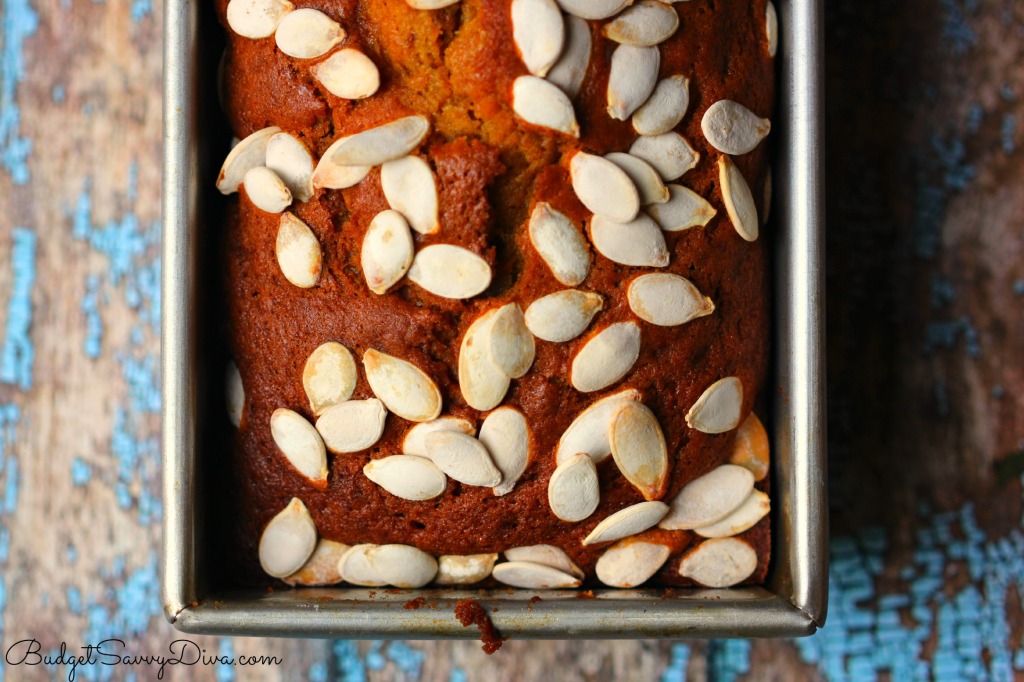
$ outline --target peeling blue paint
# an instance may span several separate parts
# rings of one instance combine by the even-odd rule
[[[92,474],[92,470],[88,463],[77,456],[72,463],[71,470],[72,480],[75,486],[84,486],[91,480]]]
[[[998,540],[989,540],[976,524],[972,504],[955,513],[932,514],[928,508],[921,509],[926,525],[918,532],[916,546],[908,562],[897,571],[885,570],[886,575],[898,573],[902,583],[893,594],[876,595],[875,580],[882,575],[887,547],[885,531],[874,527],[854,537],[837,537],[832,541],[828,624],[814,636],[795,642],[803,661],[816,666],[830,681],[873,680],[884,674],[895,680],[959,679],[968,680],[1012,680],[1014,670],[1024,670],[1016,661],[1024,662],[1024,642],[1009,643],[1009,626],[1005,600],[1008,589],[1024,590],[1024,534],[1017,530]],[[970,583],[949,595],[950,577],[964,572]],[[925,645],[934,638],[938,645],[931,662],[922,659]]]
[[[104,329],[102,318],[100,314],[100,306],[107,303],[107,298],[101,294],[100,289],[101,279],[96,275],[88,275],[86,279],[86,290],[80,305],[80,310],[86,315],[86,331],[84,343],[84,351],[86,356],[92,359],[98,358],[101,354]]]
[[[321,661],[317,661],[310,665],[306,676],[309,682],[329,682],[328,668],[325,662]]]
[[[1015,137],[1017,129],[1017,119],[1015,114],[1011,113],[1006,113],[1002,119],[1001,134],[1001,145],[1004,152],[1009,155],[1013,153],[1016,149]]]
[[[159,414],[161,406],[160,381],[158,371],[158,362],[156,356],[150,355],[139,358],[119,353],[115,355],[122,369],[122,376],[128,386],[132,410],[139,414]]]
[[[65,102],[66,98],[66,89],[64,85],[61,84],[57,84],[53,86],[51,93],[51,99],[56,104],[61,104]]]
[[[969,357],[976,359],[980,357],[981,351],[979,336],[978,332],[969,316],[964,315],[952,320],[937,321],[929,322],[925,329],[924,354],[931,354],[940,349],[951,349],[956,346],[958,338],[962,336],[965,342],[965,350]]]
[[[750,672],[750,660],[751,644],[749,640],[742,640],[731,639],[727,640],[717,640],[709,642],[708,653],[708,659],[709,679],[726,682],[733,682],[741,676]]]
[[[14,404],[0,403],[0,466],[4,472],[8,472],[13,467],[16,474],[12,480],[9,473],[5,473],[4,489],[3,496],[0,500],[0,509],[7,518],[14,513],[17,500],[16,460],[12,451],[17,435],[17,427],[21,417],[20,408]],[[6,525],[6,518],[0,517],[0,569],[4,568],[8,560],[9,554],[10,532]],[[7,598],[5,570],[0,570],[0,642],[4,641],[5,610]],[[5,679],[5,662],[0,656],[0,682]]]
[[[941,4],[946,11],[942,34],[953,54],[958,55],[965,55],[977,42],[977,34],[968,22],[968,17],[977,12],[977,3],[973,0],[941,0]]]
[[[233,640],[227,636],[220,639],[218,650],[218,656],[222,660],[233,660],[235,653]],[[218,682],[233,682],[236,678],[234,666],[219,662],[216,667],[216,677]]]
[[[94,274],[87,276],[85,293],[79,307],[87,317],[86,354],[91,358],[99,355],[104,330],[100,311],[109,304],[108,296],[99,293],[106,290],[104,281],[113,289],[122,288],[125,303],[149,329],[155,335],[159,330],[161,295],[160,288],[161,266],[158,250],[160,238],[160,223],[156,220],[144,228],[134,212],[128,212],[119,219],[109,221],[104,225],[92,224],[92,199],[88,182],[80,194],[72,213],[72,234],[76,239],[87,242],[94,250],[106,257],[107,267],[101,276]],[[133,204],[137,194],[137,165],[130,166],[126,196]]]
[[[387,657],[396,667],[401,672],[406,676],[414,680],[418,680],[421,676],[422,668],[425,658],[425,653],[421,650],[413,647],[403,641],[392,641],[387,648]]]
[[[468,677],[465,671],[461,668],[457,667],[453,667],[450,673],[449,678],[449,682],[468,682]]]
[[[332,647],[332,654],[336,665],[338,682],[367,682],[367,674],[366,665],[360,653],[356,642],[348,640],[337,640]]]
[[[152,13],[152,0],[133,0],[131,6],[131,17],[134,22],[138,22]]]
[[[106,570],[101,566],[100,574],[106,576],[112,583],[103,587],[98,594],[83,599],[79,594],[76,598],[87,621],[87,626],[82,635],[82,642],[97,643],[110,638],[117,638],[130,642],[139,638],[147,632],[153,620],[160,615],[159,600],[154,597],[159,593],[158,557],[155,551],[150,551],[145,563],[127,574],[119,586],[124,568],[124,558],[118,556],[113,567]],[[92,682],[104,682],[113,678],[118,668],[98,664],[90,666],[80,666],[76,671],[76,678]]]
[[[23,185],[28,182],[30,175],[27,161],[32,149],[32,141],[20,135],[21,112],[16,101],[16,87],[25,77],[24,41],[38,30],[39,16],[32,8],[28,0],[6,0],[2,5],[2,34],[0,58],[0,163],[6,168],[15,184]]]
[[[13,281],[8,302],[7,317],[4,342],[0,354],[0,382],[18,385],[21,389],[26,390],[31,387],[34,356],[34,347],[30,337],[30,330],[32,323],[32,308],[31,297],[36,275],[36,233],[31,229],[16,227],[12,230],[12,261]]]
[[[955,290],[953,284],[949,279],[938,275],[933,275],[931,282],[931,306],[933,310],[942,308],[954,302],[956,298]]]
[[[982,106],[979,102],[974,102],[969,107],[966,125],[967,132],[971,134],[976,134],[980,129],[983,121],[984,111]]]
[[[676,643],[672,645],[670,662],[662,674],[661,678],[661,682],[685,682],[687,677],[687,669],[691,655],[690,647],[684,643]]]

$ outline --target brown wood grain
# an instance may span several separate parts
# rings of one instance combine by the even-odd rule
[[[935,3],[838,0],[828,3],[829,387],[834,517],[840,534],[878,523],[892,530],[894,562],[911,551],[921,501],[940,511],[974,500],[983,527],[996,536],[1020,525],[1020,477],[998,480],[994,465],[1024,445],[1024,299],[1013,284],[1024,277],[1023,135],[1014,127],[1006,144],[1005,117],[1013,113],[1024,126],[1023,4],[985,0],[962,21],[976,36],[968,52],[957,53],[948,14]],[[156,354],[159,342],[151,331],[134,347],[130,336],[138,316],[115,286],[105,288],[103,352],[93,360],[83,355],[87,324],[81,306],[86,278],[110,267],[104,255],[72,236],[74,209],[84,191],[92,200],[91,222],[100,226],[133,212],[144,225],[159,219],[160,171],[161,6],[134,22],[128,0],[33,0],[40,27],[26,42],[27,77],[16,88],[23,135],[34,141],[29,185],[16,185],[0,171],[0,303],[12,287],[10,228],[27,225],[38,232],[37,281],[33,294],[34,387],[26,392],[0,384],[0,401],[21,407],[17,446],[21,482],[17,513],[5,519],[11,540],[5,575],[4,644],[28,637],[76,646],[90,627],[88,612],[73,610],[71,592],[113,611],[124,579],[102,573],[124,558],[126,574],[144,568],[158,546],[158,526],[138,523],[138,510],[117,505],[118,462],[111,452],[112,423],[128,392],[114,349]],[[672,660],[669,642],[511,642],[490,658],[473,642],[415,643],[426,655],[421,679],[447,681],[456,669],[472,680],[656,680]],[[285,666],[245,671],[245,680],[301,679],[316,661],[332,667],[328,642],[236,638],[234,652],[282,656]],[[786,642],[756,642],[751,649],[752,679],[816,679],[821,675]],[[136,652],[162,652],[177,635],[159,615],[150,615],[128,643]],[[691,680],[709,678],[706,643],[692,643],[687,671]],[[215,680],[215,668],[172,669],[168,679]],[[77,457],[92,469],[90,481],[75,486],[70,472]],[[156,435],[157,415],[145,414],[135,426],[141,434]],[[370,680],[406,680],[391,661]],[[9,679],[48,679],[47,670],[19,668]],[[952,346],[935,345],[936,329],[952,323]],[[969,166],[975,174],[963,188],[949,179]],[[211,653],[221,645],[217,638],[195,637]],[[128,192],[132,165],[137,165],[137,194]],[[932,302],[947,281],[954,296]],[[976,130],[970,122],[973,106],[982,111]],[[140,477],[138,486],[156,486],[155,478]],[[7,307],[0,305],[0,330],[7,321]],[[65,89],[64,100],[54,101],[54,87]]]

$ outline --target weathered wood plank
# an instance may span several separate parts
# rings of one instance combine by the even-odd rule
[[[283,665],[254,668],[173,667],[169,679],[385,679],[468,680],[735,679],[817,679],[855,668],[901,679],[910,672],[1000,678],[1024,675],[1020,594],[1024,589],[1020,468],[993,466],[1024,446],[1024,292],[1022,159],[1024,7],[998,0],[893,3],[840,1],[828,3],[830,404],[834,503],[833,606],[826,633],[799,643],[508,642],[498,655],[487,658],[473,642],[341,643],[194,637],[209,655],[280,655]],[[5,649],[19,639],[36,637],[47,650],[65,641],[72,647],[119,635],[133,654],[161,654],[177,636],[159,613],[156,554],[159,530],[156,380],[160,124],[160,6],[145,0],[5,0],[0,40],[0,638]],[[47,679],[56,671],[7,665],[10,679]],[[109,670],[113,679],[127,679],[132,668]],[[139,679],[152,678],[153,669],[136,667]]]

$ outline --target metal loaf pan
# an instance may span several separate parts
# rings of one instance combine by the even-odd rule
[[[164,502],[162,598],[165,615],[179,630],[192,633],[357,638],[476,638],[476,628],[463,628],[451,613],[456,600],[469,595],[493,610],[492,619],[503,634],[516,638],[642,638],[799,636],[811,634],[825,622],[827,597],[827,523],[824,376],[823,213],[821,0],[778,0],[781,39],[777,62],[779,77],[775,177],[775,315],[773,413],[773,561],[767,587],[720,590],[602,590],[592,599],[578,599],[575,592],[544,592],[542,602],[530,603],[530,590],[428,590],[394,591],[334,588],[278,591],[214,592],[207,586],[211,559],[203,555],[204,470],[220,453],[209,437],[213,420],[222,419],[220,371],[210,370],[204,295],[207,234],[219,226],[204,224],[203,198],[214,183],[220,160],[208,157],[226,134],[212,94],[218,55],[208,54],[217,42],[208,6],[189,0],[168,0],[165,9],[163,311],[162,329]],[[424,596],[429,607],[406,611],[402,605],[415,597]]]

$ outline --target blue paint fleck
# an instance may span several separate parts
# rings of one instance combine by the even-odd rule
[[[816,665],[826,678],[836,681],[878,679],[882,674],[897,680],[937,679],[1012,680],[1014,661],[1023,660],[1024,644],[1011,641],[1005,600],[1008,590],[1024,588],[1024,534],[1017,530],[998,540],[989,540],[975,523],[973,507],[969,504],[956,513],[932,514],[918,534],[916,546],[909,561],[897,570],[902,583],[894,594],[876,595],[874,581],[879,577],[887,549],[882,529],[872,529],[873,541],[868,542],[868,530],[855,537],[838,537],[832,542],[828,624],[813,637],[795,641],[803,662]],[[965,569],[973,582],[947,596],[950,570]],[[921,660],[926,646],[934,638],[937,645],[932,661]],[[930,513],[923,507],[922,516]]]
[[[749,640],[728,639],[730,640],[716,640],[709,642],[708,651],[708,659],[709,679],[733,682],[741,676],[750,672],[750,658],[751,644]]]
[[[1014,294],[1018,296],[1024,296],[1024,279],[1016,279],[1012,284]]]
[[[74,544],[69,543],[66,549],[66,560],[68,564],[73,565],[77,562],[78,556],[77,549]]]
[[[134,22],[140,21],[147,16],[151,14],[152,10],[152,0],[133,0],[131,6],[131,17]]]
[[[62,104],[66,99],[66,89],[64,85],[60,84],[56,84],[52,89],[51,94],[52,101],[56,104]]]
[[[968,16],[976,12],[976,3],[971,0],[962,1],[954,0],[940,0],[946,11],[945,20],[942,31],[942,36],[949,42],[953,55],[963,55],[977,43],[977,36],[974,30],[968,23]]]
[[[939,309],[954,302],[956,298],[954,287],[951,281],[944,277],[937,275],[933,275],[931,282],[931,305],[932,309]]]
[[[84,343],[84,352],[87,357],[94,359],[99,357],[102,349],[102,340],[104,331],[102,318],[100,314],[100,303],[106,303],[106,298],[101,296],[100,289],[100,278],[96,275],[88,275],[86,279],[86,290],[80,305],[80,310],[86,315],[86,331]]]
[[[91,480],[92,470],[88,463],[76,456],[72,463],[71,470],[72,480],[75,486],[84,486]]]
[[[461,668],[457,667],[453,667],[450,673],[449,678],[449,682],[468,682],[468,677],[465,671]]]
[[[82,599],[82,612],[86,618],[87,624],[81,642],[96,643],[109,638],[118,638],[130,643],[146,633],[154,619],[160,616],[160,602],[156,597],[160,589],[157,552],[151,550],[144,564],[124,575],[124,557],[117,557],[113,570],[105,570],[101,567],[100,573],[110,581],[97,595]],[[89,681],[104,681],[112,679],[115,668],[102,665],[80,667],[77,671],[81,679]]]
[[[1015,137],[1017,128],[1017,119],[1015,114],[1011,113],[1006,113],[1003,118],[1001,129],[1001,139],[1003,152],[1010,155],[1015,151],[1016,147]]]
[[[1007,83],[1003,83],[1000,87],[1000,95],[1002,99],[1006,102],[1011,103],[1016,101],[1017,97],[1011,85]]]
[[[966,124],[967,133],[975,134],[980,130],[983,120],[984,110],[980,103],[974,101],[970,106],[968,112]]]
[[[328,668],[325,662],[321,661],[317,661],[310,665],[306,677],[311,682],[329,682]]]
[[[112,288],[123,288],[124,302],[155,335],[159,330],[161,295],[160,288],[161,266],[159,257],[160,223],[155,221],[144,227],[134,212],[128,212],[118,220],[112,220],[103,225],[92,224],[92,199],[88,184],[77,200],[72,216],[72,234],[76,239],[87,242],[94,250],[106,257],[107,267],[103,276]],[[100,311],[109,301],[97,294],[103,288],[103,281],[94,281],[97,275],[90,275],[86,282],[85,295],[80,305],[87,318],[87,353],[96,352],[103,333]],[[134,163],[129,169],[127,195],[132,202],[137,194],[137,171]]]
[[[924,353],[929,355],[940,349],[951,349],[955,347],[958,338],[962,336],[965,342],[965,349],[969,357],[976,359],[980,357],[981,351],[979,335],[969,316],[965,315],[952,320],[929,322],[925,329]]]
[[[332,647],[332,652],[336,665],[338,682],[367,682],[367,672],[366,665],[358,649],[356,642],[348,640],[337,640]]]
[[[406,676],[415,680],[420,678],[423,664],[425,659],[425,654],[422,650],[414,648],[404,641],[393,641],[387,648],[387,657],[396,667],[396,668]]]
[[[161,404],[160,383],[157,365],[157,358],[151,354],[140,358],[119,354],[117,358],[122,368],[122,376],[128,386],[132,410],[139,414],[160,414]]]
[[[82,614],[82,599],[80,591],[77,587],[72,586],[67,588],[66,593],[66,597],[69,610],[75,614]]]
[[[234,667],[223,662],[218,662],[216,668],[216,676],[217,682],[233,682],[236,678]],[[222,660],[233,660],[235,655],[233,641],[230,637],[224,637],[220,639],[218,650],[218,657]]]
[[[16,101],[17,84],[25,79],[24,41],[36,32],[39,24],[38,14],[33,10],[28,0],[6,0],[2,5],[2,34],[0,58],[0,162],[10,174],[15,184],[22,185],[27,183],[30,176],[27,161],[32,149],[32,141],[20,136],[20,123],[21,113]]]
[[[387,663],[387,660],[381,651],[383,647],[384,643],[379,641],[371,642],[370,647],[365,656],[365,662],[366,666],[369,670],[378,671],[384,669]]]
[[[17,462],[12,451],[17,435],[17,426],[21,416],[20,409],[17,405],[0,403],[0,465],[5,477],[2,495],[0,499],[0,509],[7,517],[14,513],[17,501]],[[10,533],[2,517],[0,520],[0,641],[4,641],[4,613],[6,605],[6,586],[4,565],[8,562],[10,541]],[[5,679],[5,661],[0,657],[0,682]]]
[[[661,678],[661,682],[685,682],[687,675],[687,669],[691,654],[689,646],[684,643],[676,643],[672,645],[671,654],[671,658],[669,664],[663,672]]]
[[[10,293],[4,342],[0,354],[0,382],[14,384],[25,390],[31,387],[34,356],[34,348],[29,334],[32,322],[31,295],[36,276],[36,252],[37,234],[31,229],[16,227],[12,231],[12,260],[13,282]]]

